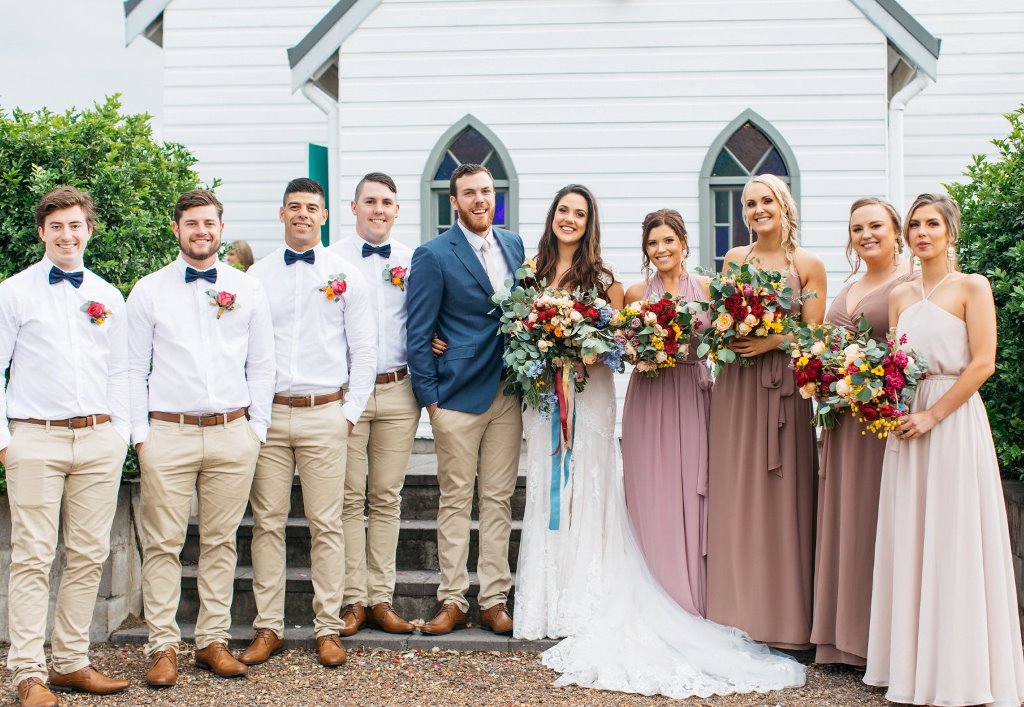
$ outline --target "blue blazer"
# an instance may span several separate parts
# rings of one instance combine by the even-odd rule
[[[451,229],[415,249],[407,285],[407,350],[413,388],[418,403],[425,407],[436,402],[442,408],[477,414],[485,412],[493,402],[502,377],[504,337],[498,335],[500,311],[489,299],[494,292],[483,266],[459,226],[455,224]],[[524,245],[516,233],[494,228],[492,232],[511,272],[515,273],[524,261]],[[436,332],[447,344],[447,351],[437,358],[431,350],[431,340]]]

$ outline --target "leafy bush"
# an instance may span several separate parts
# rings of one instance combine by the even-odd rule
[[[1024,302],[1024,149],[1024,106],[1006,116],[1011,125],[1011,131],[1005,138],[993,140],[999,154],[992,159],[978,155],[964,173],[969,181],[947,185],[948,192],[961,206],[963,217],[958,253],[961,270],[985,274],[991,281],[996,303],[999,341],[995,373],[981,390],[991,423],[997,452],[1004,477],[1024,479]]]
[[[126,294],[139,278],[169,263],[179,251],[170,223],[177,196],[200,185],[194,166],[196,159],[183,145],[154,141],[148,115],[122,115],[119,96],[114,95],[89,110],[71,110],[57,115],[45,109],[35,112],[0,110],[0,280],[36,263],[44,252],[34,222],[34,207],[39,198],[56,186],[67,184],[89,192],[97,205],[97,224],[85,254],[86,265]],[[132,450],[125,467],[125,474],[138,474],[138,463]],[[0,492],[6,492],[6,480],[0,471]]]

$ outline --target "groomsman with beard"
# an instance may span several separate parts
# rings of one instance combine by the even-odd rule
[[[132,435],[141,465],[141,522],[143,533],[143,597],[149,630],[147,683],[153,687],[171,687],[177,680],[177,650],[181,635],[176,619],[181,587],[180,553],[185,541],[193,491],[198,488],[200,553],[197,577],[200,606],[195,632],[195,665],[222,677],[245,676],[247,668],[228,649],[236,556],[236,532],[243,516],[261,444],[266,438],[274,387],[274,337],[271,316],[262,284],[256,279],[216,259],[223,231],[223,208],[215,194],[196,189],[181,195],[174,209],[173,230],[179,241],[180,255],[174,262],[140,280],[128,297],[129,355]]]
[[[343,518],[346,543],[346,582],[342,636],[353,635],[366,623],[391,633],[412,633],[414,626],[397,613],[392,604],[396,575],[396,553],[399,536],[401,493],[421,410],[416,401],[408,375],[406,345],[406,285],[413,250],[391,238],[391,230],[399,211],[395,182],[386,174],[369,173],[358,183],[351,206],[356,222],[356,235],[343,240],[329,248],[353,263],[369,285],[369,296],[377,327],[377,353],[375,386],[362,416],[349,438]],[[364,513],[368,501],[368,526],[364,528]]]
[[[102,566],[109,553],[109,538],[129,435],[128,379],[125,357],[126,326],[123,297],[117,289],[83,266],[83,254],[94,227],[95,213],[91,196],[71,187],[60,187],[46,194],[36,206],[35,219],[45,255],[39,262],[0,283],[0,375],[10,365],[9,384],[0,386],[0,461],[6,468],[11,520],[11,561],[8,603],[10,642],[7,659],[21,707],[51,707],[59,703],[45,683],[55,690],[108,694],[127,688],[128,681],[106,677],[89,665],[89,633]],[[47,672],[44,646],[49,592],[49,575],[58,540],[58,524],[62,521],[66,557],[51,637],[53,667]]]
[[[467,564],[474,485],[478,487],[480,515],[478,564],[480,624],[498,633],[511,633],[513,620],[505,605],[512,582],[508,554],[511,525],[511,500],[517,477],[522,437],[522,423],[519,398],[503,395],[502,372],[503,340],[498,335],[499,314],[489,297],[502,289],[524,259],[524,247],[518,234],[492,227],[495,208],[495,195],[492,174],[482,165],[462,164],[455,169],[450,180],[450,203],[458,212],[458,221],[451,229],[417,248],[413,255],[408,298],[408,351],[415,395],[430,415],[438,462],[440,497],[438,517],[438,548],[441,577],[437,595],[441,610],[420,629],[425,633],[439,635],[466,624],[468,577]],[[441,357],[435,358],[430,345],[435,334],[448,345]]]
[[[258,613],[253,625],[257,635],[239,659],[248,665],[260,664],[283,648],[286,571],[285,534],[296,464],[311,538],[314,626],[320,664],[331,667],[343,664],[347,656],[339,636],[344,630],[341,612],[345,586],[345,542],[342,521],[348,439],[373,390],[377,356],[377,336],[367,284],[353,263],[320,245],[320,229],[327,217],[323,187],[313,179],[299,178],[287,184],[279,217],[284,226],[284,245],[258,262],[247,271],[263,283],[269,298],[275,337],[277,379],[267,443],[260,452],[250,498],[254,522],[252,544],[254,592]]]

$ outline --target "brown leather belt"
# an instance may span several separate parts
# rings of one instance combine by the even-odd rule
[[[290,396],[275,394],[273,400],[275,404],[285,405],[289,407],[310,407],[317,406],[340,400],[343,396],[342,390],[321,394],[315,394],[300,396]]]
[[[375,380],[376,384],[381,384],[400,381],[407,377],[409,373],[407,368],[403,368],[398,370],[382,374],[377,375]]]
[[[177,414],[153,411],[148,414],[150,419],[193,426],[204,427],[223,425],[247,415],[247,408],[241,408],[227,413],[215,413],[200,415]]]
[[[72,429],[78,429],[112,421],[111,416],[106,414],[100,414],[98,415],[91,415],[58,420],[46,420],[31,418],[10,418],[12,422],[28,423],[38,425],[47,425],[54,427]]]

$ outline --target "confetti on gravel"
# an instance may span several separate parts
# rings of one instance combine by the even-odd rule
[[[109,675],[127,678],[133,684],[125,691],[115,696],[95,697],[75,693],[60,695],[62,705],[91,705],[109,707],[152,705],[231,707],[364,705],[371,706],[439,705],[444,707],[487,705],[514,707],[521,705],[685,705],[781,707],[840,707],[884,704],[883,691],[863,685],[858,672],[842,667],[809,666],[807,686],[798,690],[761,694],[680,701],[552,685],[557,674],[542,666],[537,654],[489,652],[350,650],[347,665],[333,670],[319,666],[312,650],[289,649],[262,665],[250,669],[249,678],[223,679],[194,668],[191,648],[179,654],[179,681],[176,687],[162,690],[149,689],[143,682],[148,662],[140,646],[117,647],[103,643],[92,648],[93,666]],[[13,695],[9,671],[4,671],[0,684],[0,695]],[[6,660],[6,645],[0,652],[0,658]]]

